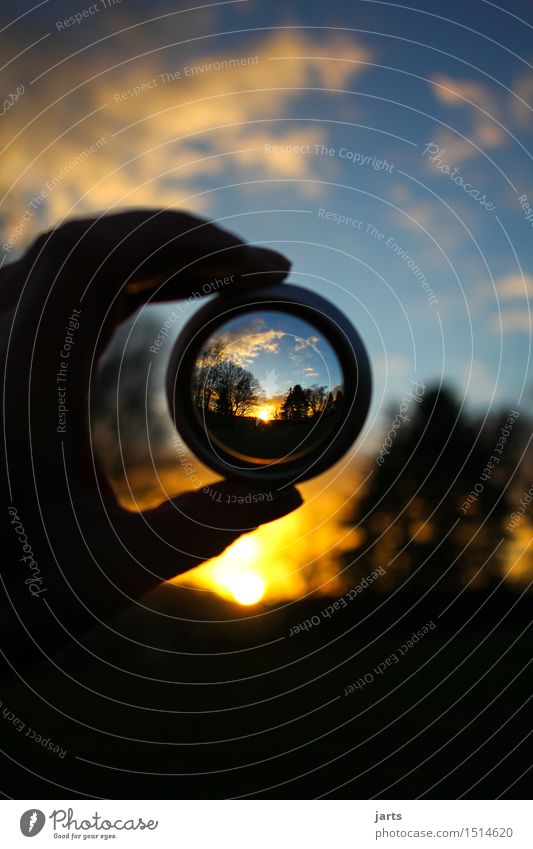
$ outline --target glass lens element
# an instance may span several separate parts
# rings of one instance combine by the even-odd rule
[[[221,449],[236,459],[263,465],[288,462],[326,447],[343,417],[344,383],[339,359],[323,333],[307,321],[289,313],[275,310],[251,310],[223,324],[209,337],[198,355],[193,371],[191,388],[195,409],[214,451]]]

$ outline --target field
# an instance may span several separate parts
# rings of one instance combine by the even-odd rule
[[[289,605],[282,609],[244,610],[206,595],[192,606],[181,589],[165,586],[147,601],[159,610],[158,616],[129,612],[118,624],[132,640],[165,648],[157,652],[104,632],[92,634],[87,647],[105,663],[80,650],[57,659],[64,672],[51,666],[33,670],[22,683],[13,675],[2,679],[2,705],[26,724],[21,732],[4,717],[4,767],[10,776],[10,792],[22,798],[84,797],[139,798],[315,797],[454,798],[463,795],[473,798],[526,798],[530,790],[529,718],[531,642],[531,604],[509,595],[456,601],[440,619],[439,613],[451,599],[437,598],[406,616],[379,596],[325,621],[320,613],[329,600]],[[385,662],[429,619],[437,625],[393,666]],[[28,726],[68,751],[62,759],[25,735]],[[318,616],[321,623],[290,637],[292,626]],[[347,685],[365,678],[373,680],[346,696]]]
[[[245,418],[237,419],[231,427],[217,425],[212,427],[212,433],[221,444],[241,455],[271,459],[283,457],[295,451],[304,451],[323,440],[328,440],[338,423],[335,415],[318,419],[292,423],[280,422],[258,422],[254,419]]]

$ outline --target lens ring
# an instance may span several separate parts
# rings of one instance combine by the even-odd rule
[[[371,374],[368,356],[359,334],[341,311],[326,299],[304,288],[287,284],[276,284],[252,289],[243,289],[237,293],[218,295],[195,314],[182,331],[172,351],[168,365],[166,387],[170,413],[183,440],[200,460],[223,476],[253,482],[258,486],[266,483],[282,485],[305,480],[324,471],[343,456],[352,445],[362,428],[370,406],[371,390]],[[214,448],[206,428],[198,416],[191,391],[193,374],[200,353],[207,340],[231,320],[260,310],[285,313],[306,321],[322,333],[337,357],[344,380],[344,403],[338,426],[328,442],[292,459],[260,465],[255,461],[240,460],[237,466],[235,457],[220,444]]]

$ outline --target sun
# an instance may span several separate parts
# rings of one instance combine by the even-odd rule
[[[258,411],[257,418],[264,422],[267,422],[271,420],[272,416],[271,411],[270,409],[265,407],[266,408],[262,408]]]
[[[242,572],[232,576],[230,588],[236,601],[242,605],[252,605],[258,602],[263,597],[265,590],[265,583],[261,577],[255,573],[249,572]]]
[[[257,539],[252,535],[248,534],[239,538],[221,555],[217,558],[218,564],[216,571],[216,584],[230,597],[242,605],[254,605],[262,599],[266,591],[266,583],[262,576],[254,568],[254,564],[261,559],[261,548]]]

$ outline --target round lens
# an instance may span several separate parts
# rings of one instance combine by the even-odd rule
[[[322,444],[327,444],[342,418],[344,402],[344,378],[338,357],[321,331],[307,320],[278,310],[256,310],[237,317],[219,326],[206,340],[198,354],[192,372],[191,389],[194,409],[214,453],[224,452],[239,461],[261,465],[288,462],[302,458]]]
[[[167,372],[167,394],[170,411],[183,439],[200,460],[223,475],[251,482],[283,485],[311,478],[344,456],[363,427],[371,398],[371,377],[369,361],[361,337],[338,307],[311,291],[284,283],[238,290],[212,299],[191,318],[174,345]]]

